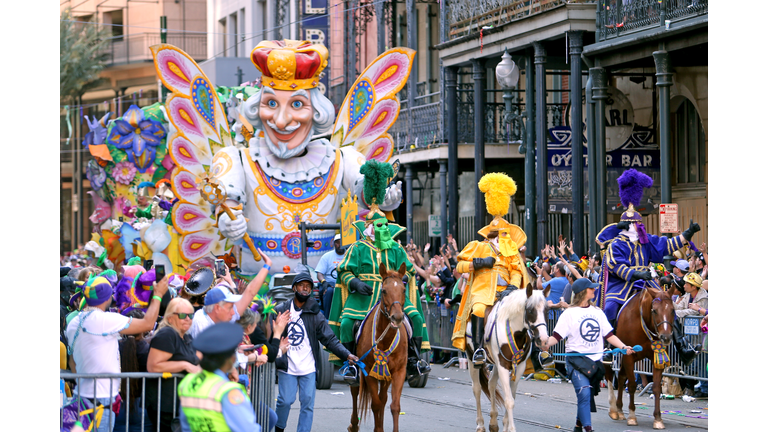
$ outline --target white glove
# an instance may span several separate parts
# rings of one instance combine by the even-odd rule
[[[380,207],[383,211],[390,211],[394,210],[398,208],[402,200],[402,182],[398,181],[397,183],[393,185],[388,187],[385,193],[385,197],[384,202]]]
[[[222,213],[219,218],[218,225],[219,231],[227,238],[233,240],[238,240],[246,234],[247,224],[245,218],[242,214],[242,210],[231,210],[236,219],[232,220],[226,212]]]

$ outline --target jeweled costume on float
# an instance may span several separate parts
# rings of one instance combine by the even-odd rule
[[[635,209],[642,201],[644,189],[653,186],[653,181],[649,176],[634,169],[629,169],[618,178],[619,194],[622,205],[626,208],[618,224],[611,224],[603,228],[596,239],[601,248],[603,257],[603,266],[599,281],[600,287],[596,293],[596,303],[604,312],[614,328],[619,311],[626,301],[636,292],[642,289],[647,285],[659,289],[658,285],[653,279],[648,264],[664,262],[664,255],[671,255],[690,241],[695,233],[701,230],[699,226],[691,220],[689,228],[680,235],[670,238],[647,234],[640,213]],[[697,353],[682,344],[680,335],[675,334],[676,347],[683,361],[687,363],[693,359]]]
[[[413,55],[412,51],[396,48],[385,53],[364,72],[350,91],[336,121],[333,105],[318,89],[320,72],[327,66],[328,52],[324,46],[302,41],[262,41],[252,52],[252,62],[262,73],[262,90],[247,100],[241,107],[242,117],[252,125],[256,135],[251,137],[247,148],[227,147],[217,152],[213,159],[212,172],[226,187],[230,204],[244,206],[234,220],[223,214],[217,220],[223,236],[237,242],[246,232],[263,251],[272,257],[276,268],[294,264],[301,257],[299,223],[334,223],[340,219],[340,199],[348,191],[360,195],[363,181],[359,170],[365,160],[375,158],[385,163],[392,154],[393,144],[387,130],[396,118],[399,108],[395,94],[407,80]],[[313,230],[307,238],[315,246],[308,251],[309,264],[314,266],[321,256],[332,249],[334,232],[330,230]],[[383,210],[390,211],[399,207],[401,195],[400,182],[387,188],[384,199],[378,203]],[[239,266],[248,274],[258,269],[247,248],[243,248]],[[333,131],[332,139],[311,139],[315,135]]]
[[[430,368],[428,363],[418,358],[419,352],[430,349],[418,291],[415,282],[413,266],[404,249],[394,238],[406,229],[390,221],[375,203],[384,198],[384,191],[394,173],[391,165],[370,159],[359,170],[365,177],[363,197],[371,209],[364,219],[354,222],[355,229],[360,233],[360,239],[349,247],[338,267],[338,279],[334,292],[329,321],[331,328],[345,347],[351,352],[355,352],[356,324],[363,320],[379,299],[382,282],[379,270],[380,263],[385,263],[388,269],[398,269],[405,263],[408,280],[403,311],[409,319],[413,332],[409,342],[408,377],[429,372]]]
[[[488,358],[482,346],[486,314],[497,300],[504,297],[514,290],[527,285],[528,281],[523,258],[519,252],[519,247],[523,246],[527,239],[523,229],[504,220],[502,216],[508,214],[511,198],[517,190],[515,182],[505,174],[497,173],[489,173],[482,177],[478,184],[479,190],[485,194],[486,210],[494,217],[491,223],[477,232],[486,240],[469,242],[457,257],[457,272],[462,273],[469,273],[470,277],[459,307],[452,337],[453,346],[462,350],[466,349],[465,333],[467,324],[471,318],[472,330],[472,343],[475,349],[472,361],[476,367],[480,367]]]

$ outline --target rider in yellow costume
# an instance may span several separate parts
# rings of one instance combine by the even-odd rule
[[[495,217],[493,221],[478,232],[485,240],[481,241],[473,241],[466,245],[458,256],[457,272],[469,274],[469,282],[460,304],[452,338],[453,346],[464,351],[466,347],[465,335],[467,323],[471,318],[472,328],[472,340],[475,351],[472,362],[479,368],[487,359],[482,343],[484,332],[484,319],[496,300],[502,298],[514,290],[527,285],[528,281],[523,258],[520,254],[518,248],[524,246],[527,237],[521,228],[504,220],[502,216],[508,213],[511,197],[517,190],[516,184],[509,176],[499,173],[489,173],[482,177],[478,185],[481,192],[485,193],[486,206],[488,213]]]

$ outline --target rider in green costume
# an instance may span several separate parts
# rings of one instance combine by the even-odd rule
[[[408,377],[429,372],[429,364],[418,357],[418,352],[431,350],[422,311],[420,297],[415,282],[413,266],[402,246],[392,239],[405,230],[402,226],[389,222],[376,205],[377,198],[383,199],[383,191],[386,186],[386,167],[391,177],[392,170],[390,165],[369,160],[360,170],[366,177],[364,194],[368,196],[377,195],[365,220],[359,220],[353,223],[361,238],[346,251],[344,258],[338,266],[338,277],[331,308],[329,322],[332,330],[347,349],[354,353],[356,322],[363,320],[379,299],[382,280],[379,271],[379,263],[385,263],[388,269],[397,270],[404,262],[408,279],[404,312],[410,320],[413,330],[412,338],[409,343]],[[369,180],[370,175],[380,175],[385,179],[380,197],[368,188],[377,182]],[[375,172],[369,166],[374,166],[376,170],[385,169],[384,174]],[[341,364],[339,360],[331,356],[336,364]]]

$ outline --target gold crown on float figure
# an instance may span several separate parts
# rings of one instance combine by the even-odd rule
[[[262,74],[261,84],[276,90],[295,90],[316,88],[320,83],[319,76],[328,63],[328,50],[322,44],[313,44],[308,41],[301,41],[285,39],[276,41],[263,41],[256,46],[251,54],[251,59],[255,66]]]

